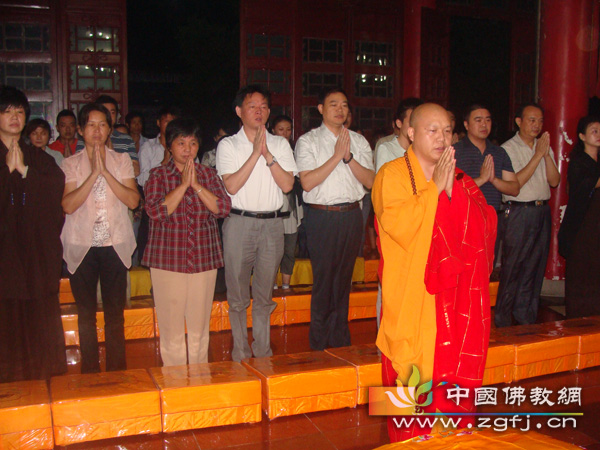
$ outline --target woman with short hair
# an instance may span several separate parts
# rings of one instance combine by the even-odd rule
[[[209,328],[217,269],[223,266],[222,248],[217,227],[217,218],[227,217],[231,208],[231,201],[215,170],[194,162],[200,146],[200,130],[196,122],[190,119],[178,118],[168,124],[165,135],[167,148],[171,155],[168,162],[153,169],[145,186],[146,210],[150,219],[150,232],[142,264],[150,267],[160,338],[161,357],[165,366],[189,364],[208,362]],[[187,353],[185,334],[187,326]]]
[[[11,86],[2,86],[0,90],[0,383],[24,380],[44,379],[67,372],[64,336],[60,312],[59,293],[62,253],[60,234],[64,222],[61,205],[61,200],[64,187],[64,175],[51,157],[26,143],[21,134],[30,112],[29,102],[23,92]]]
[[[587,116],[580,119],[577,129],[578,142],[569,155],[570,160],[567,173],[569,199],[558,235],[559,245],[559,252],[566,260],[565,283],[565,301],[567,318],[600,315],[600,278],[598,274],[600,270],[599,258],[600,252],[600,166],[598,159],[600,148],[600,117]]]
[[[54,158],[57,165],[60,166],[64,158],[64,156],[58,151],[50,149],[48,146],[49,141],[52,135],[50,124],[44,119],[37,118],[29,121],[23,132],[24,137],[30,141],[31,145],[47,153]]]

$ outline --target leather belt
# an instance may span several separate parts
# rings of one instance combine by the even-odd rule
[[[515,201],[508,201],[507,204],[511,206],[543,206],[548,204],[548,200],[536,200],[534,201],[523,202]]]
[[[288,211],[284,212],[280,211],[262,212],[254,212],[236,209],[232,208],[229,213],[242,216],[260,219],[266,219],[284,217],[290,217],[290,212]]]
[[[350,211],[359,207],[360,206],[359,202],[352,202],[354,203],[349,203],[334,205],[309,204],[307,205],[311,208],[321,210],[337,212],[345,212]]]

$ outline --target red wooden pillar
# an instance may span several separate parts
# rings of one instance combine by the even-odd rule
[[[403,97],[421,97],[421,43],[422,7],[435,8],[436,0],[404,0],[404,7],[403,59]]]
[[[540,102],[545,111],[545,129],[550,132],[551,143],[561,176],[560,185],[553,192],[551,200],[552,222],[552,234],[549,257],[546,269],[546,278],[552,280],[564,279],[564,260],[558,254],[557,235],[563,210],[567,202],[567,158],[577,139],[576,128],[578,119],[588,113],[588,95],[590,79],[590,64],[592,41],[593,0],[541,0],[539,86],[539,94]]]

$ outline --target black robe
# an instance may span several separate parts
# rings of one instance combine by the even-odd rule
[[[566,313],[568,318],[600,315],[600,191],[594,187],[600,177],[600,165],[587,154],[582,152],[576,155],[572,155],[568,171],[569,193],[569,200],[558,236],[559,240],[559,251],[566,259],[565,288],[565,295]]]
[[[25,180],[16,169],[10,174],[6,162],[7,148],[0,140],[0,382],[33,379],[43,379],[66,371],[66,359],[64,337],[60,313],[59,290],[62,262],[62,247],[60,236],[64,219],[61,204],[65,181],[63,172],[50,155],[27,144],[21,139],[19,144],[23,152],[25,165],[29,167]]]

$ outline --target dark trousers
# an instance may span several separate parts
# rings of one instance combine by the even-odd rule
[[[368,219],[372,208],[371,191],[370,191],[365,194],[362,200],[362,227],[361,242],[358,256],[364,256],[364,246],[366,238],[366,231]]]
[[[126,300],[127,270],[112,246],[107,247],[92,247],[70,279],[71,287],[77,305],[80,346],[82,360],[81,373],[94,373],[100,370],[97,333],[96,328],[97,296],[97,284],[99,278],[101,289],[105,323],[106,371],[126,370],[126,366],[123,312]]]
[[[280,270],[281,274],[292,275],[295,263],[295,253],[298,235],[296,231],[296,233],[284,234],[284,252],[280,266]]]
[[[313,274],[313,284],[311,302],[311,320],[309,334],[310,347],[314,350],[322,350],[329,347],[340,347],[350,345],[350,335],[348,324],[349,297],[353,270],[361,242],[362,216],[360,208],[345,212],[333,212],[314,209],[309,207],[305,219],[308,246]]]
[[[536,322],[540,295],[544,277],[549,248],[551,221],[550,209],[549,205],[538,206],[524,205],[511,205],[509,214],[506,218],[506,229],[504,237],[501,275],[497,300],[495,308],[495,321],[496,327],[512,326],[512,315],[519,324],[531,324]]]
[[[493,266],[494,268],[498,265],[502,265],[502,255],[500,255],[500,251],[504,238],[506,231],[506,216],[505,211],[505,209],[497,210],[497,232],[494,250],[494,262]]]

